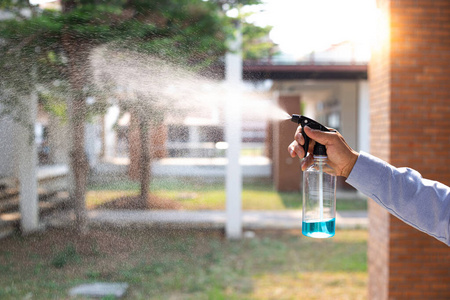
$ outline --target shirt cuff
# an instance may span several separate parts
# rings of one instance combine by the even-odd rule
[[[349,184],[367,196],[372,197],[380,187],[380,186],[387,163],[380,159],[365,152],[361,151],[357,160],[353,168],[346,181]]]

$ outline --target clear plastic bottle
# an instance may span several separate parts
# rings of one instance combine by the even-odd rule
[[[327,156],[323,155],[314,155],[314,162],[303,174],[303,209],[302,232],[305,236],[316,238],[328,238],[334,236],[335,232],[336,197],[336,177],[335,172],[327,163]]]

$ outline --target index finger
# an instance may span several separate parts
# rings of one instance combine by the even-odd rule
[[[303,136],[302,135],[302,127],[300,126],[298,126],[296,131],[294,135],[294,140],[295,140],[301,145],[303,145],[305,141],[304,140]]]

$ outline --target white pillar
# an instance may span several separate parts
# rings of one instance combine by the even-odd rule
[[[30,233],[39,229],[39,217],[38,194],[37,169],[38,160],[37,157],[37,149],[35,141],[35,137],[34,126],[37,115],[38,96],[34,94],[28,99],[24,99],[23,103],[27,105],[26,109],[22,113],[25,122],[33,125],[29,126],[22,124],[17,124],[16,146],[17,148],[16,155],[17,170],[19,182],[19,208],[21,215],[21,229],[23,233]]]
[[[189,144],[192,148],[189,149],[189,152],[191,157],[198,157],[200,153],[200,157],[201,155],[201,149],[199,149],[200,140],[200,136],[199,127],[195,125],[191,125],[189,128]]]
[[[337,99],[339,99],[340,103],[341,114],[340,119],[341,123],[340,132],[344,137],[349,146],[356,150],[357,146],[357,107],[358,99],[357,83],[351,82],[340,82],[337,94]]]
[[[238,24],[236,32],[236,38],[230,46],[231,50],[236,50],[232,53],[227,53],[225,62],[226,72],[225,77],[228,89],[233,89],[230,92],[231,98],[227,99],[225,110],[225,118],[226,122],[225,137],[228,144],[227,155],[228,164],[226,170],[226,235],[228,239],[240,239],[242,236],[242,206],[241,202],[242,184],[242,172],[239,160],[241,148],[241,131],[242,127],[241,112],[241,100],[237,91],[241,88],[242,80],[242,64],[241,47],[242,39],[239,26]]]
[[[358,107],[357,124],[357,128],[358,142],[357,151],[361,151],[370,152],[370,102],[369,85],[367,80],[359,80],[358,83]],[[359,191],[356,192],[364,199],[364,195]]]
[[[115,152],[116,144],[116,132],[114,129],[114,124],[116,123],[120,113],[120,108],[116,104],[109,107],[105,115],[105,130],[104,134],[105,136],[105,146],[104,144],[105,149],[104,154],[105,158],[112,158],[116,156],[116,150]]]
[[[358,151],[362,151],[369,152],[370,150],[370,121],[369,98],[369,88],[367,80],[359,80],[358,83],[358,128]]]

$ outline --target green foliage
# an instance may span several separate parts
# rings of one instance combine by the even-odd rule
[[[54,96],[56,96],[56,95],[52,93],[48,92],[42,92],[39,96],[39,100],[43,105],[44,110],[53,115],[57,117],[65,122],[67,121],[67,103],[62,100]]]
[[[278,53],[277,46],[273,41],[269,39],[269,34],[272,29],[271,26],[262,27],[256,26],[250,23],[243,23],[242,29],[243,43],[243,60],[255,60],[263,58],[267,59]]]
[[[219,210],[225,209],[226,197],[224,183],[220,182],[213,183],[196,179],[189,179],[183,178],[183,180],[166,178],[154,178],[151,183],[150,188],[156,196],[162,199],[168,199],[179,202],[185,210],[200,210],[204,209]],[[302,208],[302,196],[300,192],[277,192],[271,183],[262,181],[255,183],[244,182],[242,194],[242,206],[244,210],[296,210]],[[128,195],[132,195],[132,192],[138,192],[139,188],[135,182],[123,180],[118,181],[112,181],[90,186],[87,198],[88,204],[95,205],[97,200],[102,198],[102,203],[110,201],[118,197]],[[348,211],[367,210],[367,201],[364,199],[352,199],[338,198],[336,203],[337,207],[337,211]]]
[[[81,283],[96,281],[128,282],[131,286],[129,298],[138,299],[298,299],[299,294],[306,299],[362,299],[367,288],[367,231],[357,230],[341,230],[331,239],[322,240],[303,237],[300,231],[257,231],[254,238],[228,242],[218,231],[175,230],[132,228],[96,228],[87,236],[88,240],[98,240],[99,251],[108,255],[88,255],[83,251],[79,262],[60,269],[48,268],[48,256],[44,250],[64,237],[75,248],[86,244],[86,239],[75,239],[76,234],[70,230],[64,230],[64,235],[57,231],[50,231],[38,239],[40,247],[36,247],[36,237],[30,236],[21,239],[17,237],[8,239],[5,245],[10,249],[16,249],[6,258],[0,252],[0,262],[12,265],[4,272],[0,272],[0,299],[22,299],[26,298],[41,299],[65,299],[69,289]],[[29,270],[37,265],[44,266],[34,272]]]
[[[97,45],[104,44],[146,53],[174,62],[201,70],[219,60],[226,50],[225,42],[231,31],[230,22],[216,2],[196,0],[167,0],[163,1],[110,1],[106,4],[96,1],[74,1],[75,6],[66,12],[44,10],[40,15],[33,15],[30,19],[14,18],[0,22],[0,70],[0,103],[4,104],[3,114],[10,114],[15,110],[20,112],[19,99],[29,96],[32,91],[39,89],[42,99],[46,99],[46,109],[62,117],[66,101],[80,92],[72,90],[74,86],[69,84],[74,75],[70,61],[74,59],[67,51],[67,43],[71,43],[70,47],[78,48],[80,52],[92,49]],[[25,6],[25,1],[1,1],[0,7],[12,10]],[[63,93],[54,86],[56,82],[68,89]],[[84,61],[85,68],[89,68],[88,61]],[[69,5],[64,0],[63,5]]]
[[[29,1],[27,0],[0,0],[0,8],[5,9],[21,8],[30,6]]]
[[[0,22],[0,70],[0,101],[3,105],[3,114],[14,114],[14,110],[22,111],[19,102],[20,98],[28,97],[32,91],[38,89],[48,111],[64,118],[65,103],[79,91],[72,91],[69,82],[72,75],[69,61],[70,57],[65,48],[65,36],[70,36],[72,45],[88,51],[101,44],[108,44],[112,46],[150,54],[166,60],[190,67],[194,70],[201,71],[220,60],[226,50],[226,39],[231,36],[233,29],[230,19],[221,10],[226,3],[230,7],[259,3],[259,1],[203,1],[199,0],[129,1],[110,1],[106,4],[96,1],[74,1],[75,7],[65,12],[45,10],[39,14],[33,15],[30,19],[14,18]],[[260,42],[270,29],[261,28],[248,24],[244,26],[245,54],[245,58],[256,58],[266,55],[272,51],[273,45],[268,42]],[[4,1],[0,1],[0,8],[11,10],[29,6],[28,1]],[[55,81],[67,90],[61,94],[61,88],[55,88]],[[100,110],[96,104],[95,113],[104,112],[104,106]],[[63,6],[68,4],[63,1]]]
[[[62,251],[56,253],[54,257],[51,261],[51,265],[55,267],[56,268],[62,268],[67,264],[72,262],[76,262],[80,261],[81,257],[80,256],[77,252],[75,247],[73,243],[69,243]]]

